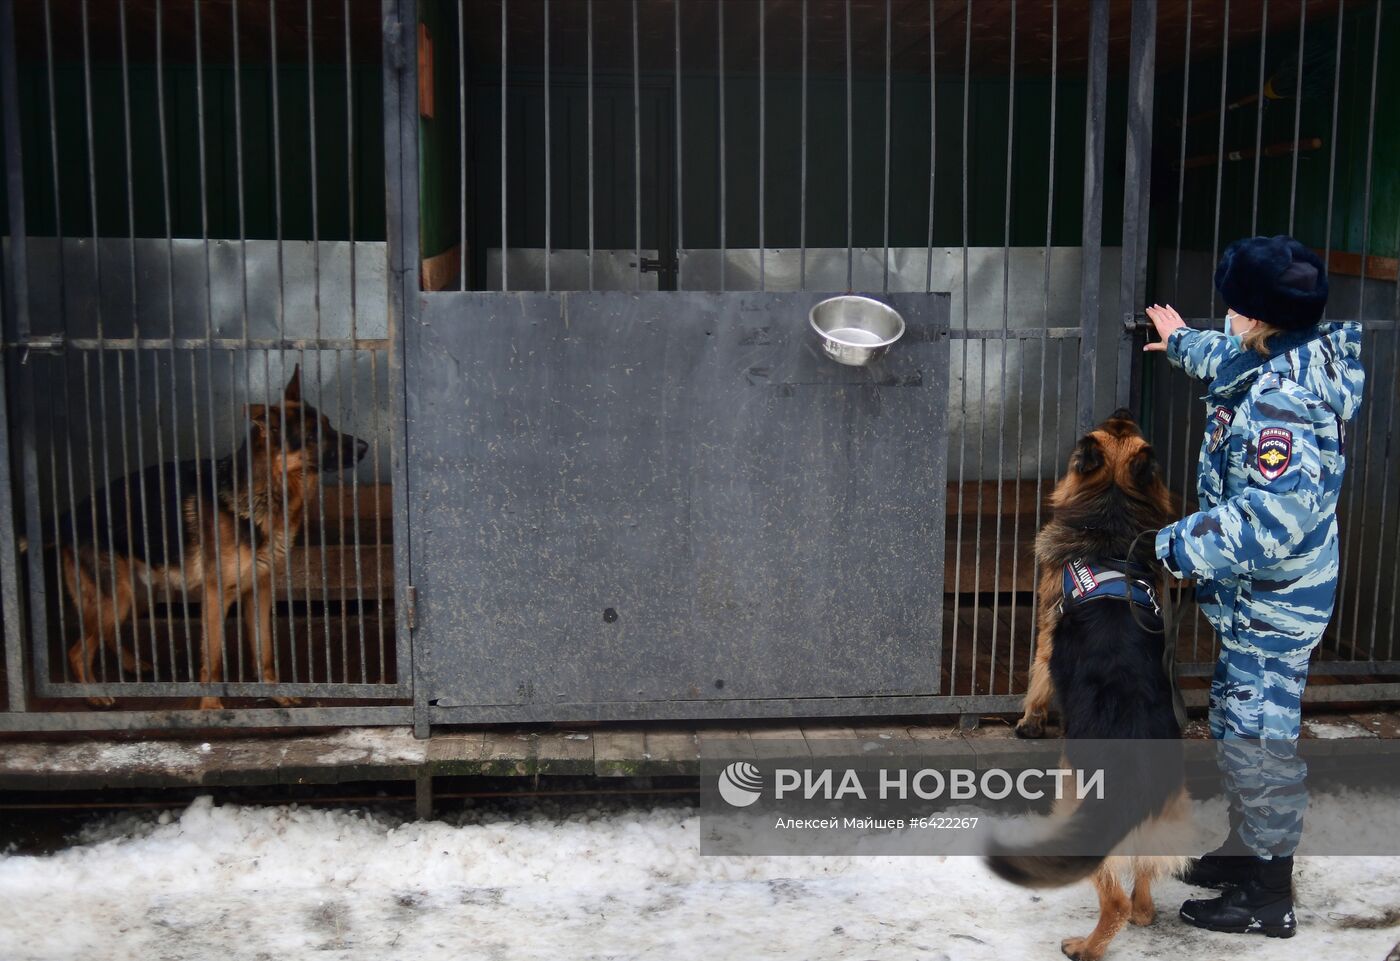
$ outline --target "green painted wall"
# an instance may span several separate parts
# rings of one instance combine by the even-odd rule
[[[1366,163],[1377,6],[1344,8],[1335,140],[1332,133],[1337,29],[1336,16],[1309,21],[1305,35],[1304,93],[1299,120],[1299,138],[1322,137],[1322,149],[1299,154],[1294,234],[1313,247],[1326,247],[1331,156],[1335,149],[1330,243],[1333,249],[1361,253],[1367,228]],[[1400,7],[1387,4],[1381,22],[1367,251],[1373,255],[1394,256],[1400,245],[1400,113],[1395,109],[1394,96],[1400,89]],[[1253,232],[1268,234],[1288,231],[1293,156],[1261,157],[1256,209],[1253,159],[1226,163],[1221,178],[1220,236],[1224,242]],[[1183,72],[1178,70],[1158,78],[1155,132],[1154,197],[1158,243],[1175,248],[1177,232],[1176,200]],[[1264,49],[1266,76],[1297,60],[1298,31],[1269,35],[1266,50],[1259,42],[1229,51],[1225,98],[1229,103],[1258,90],[1260,51]],[[1217,170],[1213,165],[1186,171],[1184,212],[1180,224],[1184,248],[1212,250]],[[1192,63],[1187,114],[1215,110],[1219,105],[1222,61]],[[1292,85],[1285,85],[1289,99],[1270,102],[1263,111],[1262,145],[1293,141],[1295,101]],[[1252,105],[1227,112],[1224,136],[1225,150],[1253,149],[1259,114]],[[1220,134],[1218,115],[1187,127],[1186,156],[1216,155]]]
[[[455,11],[435,3],[425,3],[420,0],[418,7],[420,21],[428,30],[435,48],[434,63],[435,111],[432,119],[419,117],[420,250],[422,258],[430,258],[457,245],[461,232],[461,201],[459,118],[460,102]]]
[[[353,200],[355,240],[384,240],[385,231],[381,68],[377,63],[353,66],[353,103],[348,124],[344,65],[314,69],[315,152],[312,148],[312,94],[305,65],[282,66],[278,72],[282,236],[287,239],[311,239],[313,193],[320,240],[348,239]],[[106,236],[164,237],[166,230],[156,72],[152,65],[131,65],[130,78],[132,202],[135,224],[129,223],[122,69],[119,65],[94,63],[91,82],[97,233]],[[267,65],[248,64],[241,67],[244,233],[249,238],[277,237],[272,74]],[[193,65],[166,65],[164,77],[171,230],[175,237],[202,236],[197,75]],[[234,73],[226,64],[203,68],[207,236],[229,238],[240,237]],[[64,236],[90,236],[94,233],[83,71],[80,63],[59,63],[54,70],[59,192]],[[27,217],[30,234],[55,234],[54,170],[47,77],[43,63],[26,62],[20,72]],[[349,169],[353,161],[355,182],[351,190]]]
[[[1050,84],[1045,78],[1016,82],[1009,234],[1006,225],[1007,123],[1011,87],[1006,79],[973,80],[968,94],[967,241],[970,245],[1043,245],[1049,196]],[[635,243],[635,145],[632,76],[602,74],[594,79],[594,166],[595,246],[630,249]],[[807,159],[807,245],[837,247],[847,244],[845,77],[815,76],[809,80]],[[927,77],[896,77],[891,88],[890,245],[919,247],[928,243],[930,94]],[[720,247],[719,90],[713,74],[683,77],[681,175],[685,248]],[[509,78],[508,242],[511,247],[544,247],[544,117],[542,77],[522,70]],[[551,76],[553,244],[557,249],[588,247],[587,89],[584,76]],[[795,247],[800,243],[801,81],[796,75],[768,75],[764,243],[770,247]],[[642,248],[657,247],[675,236],[676,194],[674,76],[641,76],[641,140]],[[725,84],[727,246],[758,247],[759,175],[758,77],[752,75],[728,75]],[[881,246],[884,232],[884,78],[859,76],[853,85],[852,232],[855,246]],[[472,231],[478,272],[484,267],[484,250],[500,242],[500,75],[484,71],[471,78],[469,153],[474,175]],[[1060,80],[1056,93],[1053,243],[1080,244],[1086,88],[1082,80]],[[936,79],[937,132],[934,165],[934,245],[963,243],[963,79]],[[1125,100],[1122,83],[1111,88],[1105,186],[1105,244],[1117,244],[1121,227]]]
[[[1004,229],[1008,82],[974,78],[968,101],[968,243],[1039,245],[1045,238],[1050,134],[1048,79],[1016,82],[1009,237]],[[347,124],[343,66],[315,69],[317,233],[324,239],[346,239],[352,197],[357,239],[384,239],[381,77],[378,64],[353,67],[353,144]],[[134,64],[130,70],[134,225],[128,223],[121,70],[113,63],[92,65],[97,233],[161,237],[166,232],[153,66]],[[1343,26],[1331,242],[1336,249],[1361,251],[1365,220],[1365,167],[1375,6],[1347,9]],[[437,45],[437,119],[421,123],[422,242],[428,257],[459,240],[455,22],[429,3],[423,13]],[[631,75],[595,76],[595,244],[603,248],[634,245],[635,185]],[[929,91],[927,77],[896,76],[891,95],[890,243],[898,247],[928,243]],[[813,75],[809,88],[807,244],[840,247],[846,243],[845,85],[843,76]],[[684,246],[719,247],[718,85],[714,75],[692,74],[682,84]],[[551,78],[553,244],[563,248],[588,246],[587,105],[583,76],[557,73]],[[1382,22],[1367,245],[1371,253],[1392,257],[1400,244],[1400,117],[1389,102],[1400,85],[1400,17],[1387,10]],[[543,89],[540,74],[518,71],[510,79],[508,231],[511,246],[544,246]],[[486,248],[500,245],[499,76],[489,69],[471,72],[468,96],[468,231],[478,271]],[[800,80],[790,74],[767,77],[766,244],[785,247],[799,244]],[[642,76],[642,247],[657,247],[676,235],[673,76]],[[730,247],[758,245],[758,81],[752,74],[726,78],[727,237]],[[305,65],[278,70],[283,237],[312,237],[311,101]],[[271,72],[265,64],[242,67],[245,234],[252,239],[276,237]],[[172,233],[183,238],[201,236],[196,79],[192,65],[168,65],[165,72]],[[239,236],[233,72],[226,64],[204,67],[208,235]],[[853,240],[859,247],[883,243],[884,84],[867,75],[854,83]],[[54,71],[63,234],[93,234],[81,64],[59,63]],[[1295,233],[1318,247],[1325,243],[1332,116],[1331,61],[1303,99],[1300,135],[1324,137],[1324,149],[1299,157]],[[56,232],[47,79],[43,63],[23,62],[20,75],[30,232]],[[1078,245],[1083,174],[1084,84],[1063,78],[1056,91],[1054,244]],[[962,243],[962,76],[938,77],[934,245]],[[1180,70],[1158,77],[1153,183],[1155,241],[1175,245]],[[1116,244],[1121,220],[1124,93],[1120,78],[1111,78],[1105,190],[1105,244]],[[1215,168],[1188,170],[1181,239],[1188,248],[1210,250],[1214,231]],[[1291,157],[1261,159],[1257,220],[1260,233],[1287,230]],[[1253,205],[1253,161],[1225,164],[1220,237],[1248,234]],[[1257,88],[1259,44],[1231,50],[1226,96],[1232,100]],[[1218,104],[1219,59],[1192,64],[1189,112],[1209,110]],[[1263,144],[1293,139],[1292,99],[1269,105],[1264,114]],[[1227,117],[1226,149],[1253,148],[1256,113],[1249,107]],[[1327,57],[1336,44],[1335,21],[1312,20],[1307,33],[1308,58]],[[1270,35],[1265,54],[1267,71],[1296,56],[1297,33]],[[1189,127],[1187,156],[1216,153],[1215,119]]]

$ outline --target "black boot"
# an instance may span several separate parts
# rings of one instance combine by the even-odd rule
[[[1275,858],[1271,860],[1253,859],[1251,877],[1239,887],[1228,890],[1220,897],[1207,900],[1187,900],[1180,910],[1181,919],[1194,926],[1220,932],[1264,934],[1269,937],[1290,938],[1296,933],[1296,918],[1293,905],[1291,880],[1293,857]]]
[[[1229,811],[1230,830],[1226,840],[1216,849],[1199,858],[1191,860],[1182,880],[1189,885],[1215,889],[1237,887],[1245,883],[1253,873],[1254,857],[1252,850],[1243,842],[1240,832],[1244,815],[1232,804]]]
[[[1223,855],[1213,852],[1197,859],[1192,859],[1186,871],[1181,877],[1184,882],[1192,886],[1221,890],[1236,888],[1247,882],[1253,872],[1252,858],[1248,855],[1243,856]]]

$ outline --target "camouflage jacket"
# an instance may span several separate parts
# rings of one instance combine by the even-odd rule
[[[1326,323],[1308,331],[1275,335],[1271,358],[1239,350],[1224,333],[1182,329],[1168,337],[1167,358],[1191,376],[1209,381],[1208,416],[1198,467],[1197,489],[1200,511],[1158,532],[1156,552],[1175,576],[1196,578],[1198,602],[1226,648],[1244,652],[1277,655],[1309,650],[1319,642],[1332,614],[1338,574],[1337,502],[1344,470],[1345,422],[1356,415],[1365,377],[1359,358],[1363,332],[1357,324]]]

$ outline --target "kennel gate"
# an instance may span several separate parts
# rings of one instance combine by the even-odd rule
[[[1131,387],[1126,377],[1095,396],[1100,341],[1115,342],[1111,318],[1100,317],[1108,8],[1098,7],[1079,32],[1091,56],[1074,138],[1083,142],[1080,258],[1050,249],[1014,252],[1038,306],[1032,323],[1011,315],[1010,244],[974,250],[966,234],[968,151],[963,147],[963,244],[949,249],[934,239],[934,199],[922,188],[917,249],[891,243],[893,19],[890,4],[508,3],[424,12],[415,32],[428,79],[406,87],[405,169],[422,177],[406,193],[432,199],[434,224],[404,225],[422,272],[405,283],[409,484],[416,614],[417,722],[849,715],[1010,710],[1019,698],[1009,685],[1033,653],[1027,627],[972,613],[958,643],[959,594],[1012,597],[1034,578],[1017,538],[1030,535],[1044,475],[1019,477],[1030,447],[1058,446]],[[854,289],[892,301],[937,334],[897,348],[888,360],[908,373],[843,371],[816,357],[804,313],[824,293]],[[810,45],[844,44],[844,70],[823,81],[843,95],[844,165],[835,174],[809,144]],[[853,166],[859,99],[869,105],[884,145],[865,151],[883,188],[883,245],[859,247]],[[730,205],[746,185],[732,170],[727,150],[746,150],[760,174],[748,183],[757,219]],[[905,449],[882,451],[885,478],[858,472],[863,447],[893,430]],[[987,395],[997,368],[1026,385],[1013,416]],[[767,200],[786,189],[797,210],[781,248],[768,241],[785,231]],[[855,597],[839,597],[853,556],[876,558]],[[961,396],[962,436],[952,445],[939,428],[949,396]],[[827,188],[845,198],[843,225],[808,200]],[[781,172],[770,164],[781,118],[795,135]],[[757,153],[725,119],[726,108],[756,122]],[[1017,472],[1013,495],[983,480],[994,447],[998,474]],[[922,148],[933,165],[933,72],[925,67],[929,114]],[[883,596],[870,573],[882,567],[910,578]],[[466,544],[490,544],[454,571],[431,558],[467,553]],[[783,487],[846,505],[833,518]],[[961,383],[949,385],[939,366],[961,353]],[[937,56],[932,5],[904,5],[928,13],[927,56]],[[1069,295],[1050,292],[1051,269],[1075,279]],[[688,192],[709,181],[718,205],[695,204]],[[722,509],[735,483],[749,497],[739,512]],[[1000,292],[1001,304],[988,324],[980,298]],[[972,420],[971,380],[990,413]],[[886,597],[882,611],[861,611],[870,596]],[[939,324],[924,303],[952,308]],[[634,456],[596,448],[609,438]],[[853,24],[867,35],[857,58]],[[729,531],[728,512],[750,523]],[[714,105],[696,102],[713,83]],[[943,607],[952,579],[953,619]],[[961,57],[964,91],[973,66]],[[1046,438],[1053,402],[1056,440]],[[1014,40],[1005,66],[1016,75]]]
[[[168,0],[155,6],[51,0],[0,8],[9,231],[5,342],[0,537],[8,727],[72,728],[473,721],[1012,711],[1033,654],[1030,545],[1045,493],[1075,432],[1121,404],[1140,405],[1176,488],[1189,500],[1192,432],[1169,414],[1195,416],[1193,396],[1138,362],[1143,302],[1167,286],[1206,325],[1215,305],[1190,301],[1192,284],[1208,290],[1212,240],[1270,222],[1259,181],[1290,184],[1289,229],[1316,119],[1302,97],[1313,39],[1335,27],[1336,53],[1327,71],[1334,138],[1341,103],[1370,104],[1356,126],[1368,167],[1361,188],[1327,189],[1325,248],[1334,271],[1332,213],[1361,197],[1360,294],[1338,299],[1338,315],[1362,319],[1377,355],[1371,416],[1358,428],[1354,567],[1386,569],[1386,533],[1400,516],[1389,504],[1396,340],[1382,257],[1371,256],[1375,93],[1393,20],[1361,3],[1174,5],[1102,2],[1071,12],[1053,0],[763,0],[733,5],[687,0],[500,0],[478,3]],[[772,412],[824,384],[823,410],[876,423],[872,410],[912,419],[911,397],[945,387],[946,442],[892,464],[902,478],[945,474],[923,503],[900,491],[917,531],[947,546],[907,575],[946,603],[905,609],[929,645],[891,644],[883,669],[862,677],[836,644],[813,660],[791,634],[772,650],[727,648],[720,671],[634,607],[610,575],[629,569],[674,588],[678,505],[624,473],[562,509],[545,497],[545,480],[579,454],[563,409],[537,411],[560,440],[552,449],[516,432],[530,405],[508,392],[563,383],[580,399],[653,430],[628,450],[662,451],[680,428],[639,405],[689,389],[750,444],[750,479],[778,477],[787,438],[724,408],[756,396]],[[298,574],[277,599],[302,672],[275,687],[244,679],[219,688],[225,696],[304,695],[312,706],[196,713],[145,700],[156,709],[82,713],[53,694],[198,694],[180,635],[141,623],[163,675],[79,687],[64,679],[46,555],[31,548],[101,470],[159,459],[141,417],[167,425],[165,453],[230,443],[242,403],[264,403],[301,359],[323,407],[379,443],[373,459],[308,527]],[[794,338],[818,292],[856,289],[898,302],[921,331],[874,381],[806,362]],[[1314,671],[1313,699],[1395,698],[1383,632],[1392,597],[1365,611],[1354,576],[1344,617],[1370,641],[1333,637]],[[1245,110],[1211,120],[1213,168],[1188,155],[1189,112],[1259,87],[1281,45],[1296,66],[1298,97],[1280,153],[1254,117],[1252,152],[1228,141]],[[629,567],[602,565],[545,602],[521,589],[496,593],[483,562],[530,570],[518,515],[514,555],[501,549],[508,476],[526,493],[557,566],[626,551]],[[575,360],[651,359],[650,380],[615,408]],[[175,138],[179,124],[131,106],[182,94],[198,134],[169,156],[145,152],[141,132]],[[1182,254],[1186,188],[1199,168],[1213,172],[1214,216]],[[200,186],[140,205],[142,156],[163,184],[197,169]],[[1154,185],[1175,196],[1176,238],[1148,246]],[[1255,173],[1237,185],[1253,216],[1237,223],[1223,169],[1238,154]],[[1197,626],[1181,657],[1186,675],[1209,674],[1212,648]],[[617,510],[628,486],[652,506],[650,531]],[[560,519],[622,522],[607,539],[561,529]],[[73,300],[52,273],[90,263]],[[583,459],[599,471],[631,462],[590,448]],[[34,402],[81,396],[73,419]],[[530,367],[511,352],[527,345],[552,363]],[[735,321],[733,305],[755,308],[766,323]],[[695,543],[724,546],[713,518]],[[21,80],[49,113],[26,113]],[[290,198],[258,199],[259,176]],[[156,62],[154,84],[137,69],[141,51]],[[745,683],[745,653],[768,665]],[[1341,70],[1357,35],[1360,71]],[[515,443],[513,462],[483,430]],[[1154,135],[1176,162],[1154,161]],[[474,554],[482,530],[499,538]],[[351,224],[325,226],[348,207]]]
[[[1370,417],[1360,425],[1346,531],[1356,557],[1386,568],[1387,485],[1394,487],[1388,439],[1394,411],[1395,320],[1384,315],[1394,297],[1362,255],[1358,296],[1333,250],[1332,205],[1349,207],[1366,247],[1375,141],[1389,129],[1377,123],[1375,92],[1394,21],[1367,3],[1094,4],[1063,17],[1057,2],[894,3],[890,0],[765,0],[741,4],[505,1],[448,12],[421,6],[419,50],[449,50],[417,85],[434,102],[408,140],[421,151],[417,194],[434,200],[434,222],[413,231],[422,272],[404,296],[445,304],[444,291],[494,291],[497,317],[538,294],[609,290],[754,292],[868,290],[882,296],[951,291],[945,626],[938,694],[802,701],[794,713],[965,712],[1015,709],[1033,652],[1031,541],[1047,490],[1074,435],[1119,405],[1137,408],[1188,510],[1199,403],[1139,361],[1149,292],[1163,290],[1168,242],[1150,243],[1149,224],[1185,220],[1186,196],[1209,197],[1195,170],[1214,173],[1209,263],[1183,263],[1178,231],[1171,289],[1200,327],[1219,323],[1182,288],[1206,290],[1223,233],[1293,230],[1300,190],[1316,189],[1311,126],[1350,127],[1367,165],[1364,180],[1334,191],[1335,149],[1329,154],[1326,222],[1311,229],[1335,276],[1334,317],[1361,320],[1374,347]],[[1339,701],[1395,697],[1394,668],[1377,637],[1395,603],[1395,581],[1371,611],[1344,597],[1338,621],[1360,636],[1335,631],[1319,654],[1309,699]],[[733,716],[762,710],[737,703],[706,708],[691,689],[638,709],[636,689],[584,712],[591,717]],[[489,703],[508,691],[481,692],[472,707],[432,695],[420,720],[561,716],[529,685],[535,709]],[[1215,651],[1195,615],[1179,649],[1191,704],[1202,705]],[[1216,105],[1215,154],[1196,156],[1189,98]],[[1287,99],[1286,72],[1294,91],[1292,111],[1256,109],[1247,130],[1254,148],[1235,146],[1241,107]],[[1320,71],[1331,82],[1330,119],[1309,96],[1305,74]],[[992,164],[980,163],[978,147],[999,124]],[[1192,52],[1213,81],[1191,90]],[[1321,69],[1311,46],[1320,38],[1337,49]],[[1370,107],[1346,114],[1343,83]],[[1022,213],[1028,197],[1044,211],[1043,221]],[[1399,241],[1391,209],[1384,244]]]

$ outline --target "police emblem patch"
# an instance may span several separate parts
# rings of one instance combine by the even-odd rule
[[[1224,406],[1217,406],[1211,417],[1212,428],[1208,446],[1209,452],[1213,453],[1218,450],[1228,433],[1234,414],[1233,410]]]
[[[1292,432],[1284,428],[1270,427],[1260,431],[1257,450],[1258,468],[1261,475],[1267,480],[1272,481],[1282,476],[1291,461],[1292,447]]]

